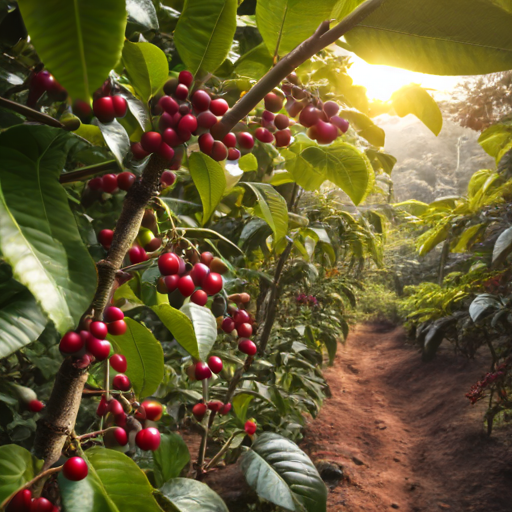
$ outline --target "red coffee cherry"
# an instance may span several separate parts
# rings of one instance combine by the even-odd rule
[[[323,109],[327,116],[330,118],[338,114],[338,113],[340,109],[339,105],[333,101],[328,101],[323,105]]]
[[[157,152],[163,159],[170,161],[172,160],[174,156],[174,149],[164,142],[162,142]]]
[[[200,150],[204,153],[208,155],[210,155],[212,151],[213,147],[215,141],[213,137],[210,133],[204,133],[199,137],[198,141]]]
[[[290,97],[287,101],[285,108],[288,113],[290,117],[294,118],[298,116],[304,108],[304,104],[296,101],[291,98]]]
[[[289,127],[289,123],[290,123],[289,119],[286,115],[282,114],[277,114],[274,119],[274,123],[277,129],[279,130],[283,130]]]
[[[161,144],[162,140],[160,133],[151,131],[150,132],[146,132],[142,135],[140,143],[144,151],[149,152],[147,153],[152,153],[156,152],[159,148]]]
[[[203,290],[209,295],[214,295],[218,293],[222,290],[223,286],[223,280],[220,274],[214,272],[210,272],[204,279],[202,285]]]
[[[251,336],[253,331],[252,326],[250,323],[242,323],[238,325],[237,326],[237,332],[239,337],[243,338],[247,338]]]
[[[206,405],[202,403],[198,403],[192,408],[192,412],[197,421],[201,421],[206,413],[207,409]]]
[[[112,368],[116,371],[120,373],[125,373],[127,369],[127,363],[126,359],[123,355],[119,354],[114,354],[109,360],[109,362]]]
[[[63,475],[66,479],[73,481],[78,481],[82,480],[87,477],[88,473],[88,468],[87,464],[83,458],[79,457],[72,457],[66,461],[62,469]]]
[[[228,103],[223,99],[219,98],[219,99],[212,100],[210,104],[210,111],[216,116],[222,116],[228,111],[229,107]]]
[[[235,147],[237,143],[237,139],[235,134],[231,132],[224,137],[223,142],[228,148],[233,148]]]
[[[141,160],[147,157],[150,153],[146,152],[142,147],[142,146],[139,141],[131,145],[131,149],[133,156],[135,160]]]
[[[254,134],[257,139],[261,142],[266,143],[270,143],[274,141],[274,137],[273,134],[266,128],[260,127],[256,129]]]
[[[95,337],[101,340],[101,339],[105,339],[108,333],[107,325],[103,322],[99,321],[94,321],[90,323],[89,329],[90,333]]]
[[[182,144],[181,140],[178,135],[174,128],[168,128],[163,131],[163,136],[162,134],[163,141],[171,147],[173,148],[178,146]]]
[[[226,159],[228,155],[228,151],[226,147],[223,143],[219,141],[215,141],[213,145],[211,153],[211,157],[216,161],[222,161]]]
[[[197,112],[202,112],[208,110],[210,105],[211,99],[209,95],[206,91],[202,90],[197,90],[193,93],[191,101],[194,108]]]
[[[235,323],[232,318],[226,317],[223,321],[221,327],[223,331],[227,333],[231,333],[235,328]]]
[[[178,130],[180,131],[193,132],[197,129],[198,125],[196,117],[191,114],[187,114],[183,116],[179,122],[178,126]]]
[[[41,498],[36,498],[31,502],[30,507],[30,512],[51,512],[55,509],[53,505],[50,501],[43,497],[39,497]]]
[[[186,70],[184,70],[179,73],[178,79],[179,83],[183,84],[189,88],[192,84],[193,82],[193,76],[191,72]]]
[[[167,289],[167,293],[172,293],[173,291],[177,289],[180,278],[178,274],[174,274],[176,275],[166,276],[164,278],[164,283]]]
[[[241,352],[251,356],[255,355],[257,352],[257,346],[251,340],[247,339],[242,339],[239,343],[238,347]]]
[[[122,118],[126,115],[128,106],[127,102],[125,98],[119,95],[113,95],[112,98],[113,109],[114,109],[116,119],[117,118]]]
[[[176,98],[182,101],[186,100],[188,96],[189,92],[189,90],[187,86],[183,84],[179,83],[174,93],[174,94]]]
[[[153,451],[157,450],[160,444],[160,432],[155,427],[150,427],[139,431],[136,436],[135,442],[140,449],[146,451]]]
[[[125,446],[128,442],[128,436],[126,432],[123,428],[117,427],[118,428],[114,428],[113,433],[115,439],[117,443],[121,446]]]
[[[291,133],[289,129],[286,129],[278,131],[275,134],[276,143],[276,147],[286,147],[290,144],[291,140]]]
[[[283,100],[280,96],[275,93],[271,92],[266,95],[264,99],[265,109],[271,112],[278,112],[282,109],[283,105]]]
[[[208,296],[204,290],[196,290],[191,296],[191,302],[192,302],[200,306],[204,306],[207,302],[208,298]]]
[[[155,237],[149,243],[145,245],[145,250],[148,252],[153,252],[157,250],[161,247],[162,243],[162,242],[161,238]]]
[[[227,403],[226,405],[225,403],[219,411],[220,416],[221,415],[225,415],[229,413],[230,412],[232,408],[232,404],[231,403]]]
[[[172,253],[164,253],[159,257],[158,261],[158,265],[160,273],[165,276],[171,275],[178,274],[180,267],[180,259],[176,254]]]
[[[321,144],[329,144],[333,142],[338,136],[338,128],[333,124],[322,121],[324,120],[319,120],[316,126],[317,141]]]
[[[106,340],[100,340],[89,334],[86,345],[87,350],[90,354],[94,356],[97,361],[102,361],[108,358],[111,348],[111,344]]]
[[[249,419],[246,423],[245,422],[244,429],[248,435],[253,436],[257,429],[257,427],[256,423],[250,420]]]
[[[210,270],[208,266],[202,263],[195,264],[190,273],[190,275],[196,286],[202,286],[203,281],[210,272]]]
[[[189,275],[184,275],[186,276],[181,277],[179,281],[178,282],[178,289],[184,297],[188,297],[191,296],[195,289],[195,285],[192,279]]]
[[[44,407],[44,405],[41,401],[37,400],[31,400],[28,404],[28,409],[32,412],[36,413],[41,411]]]
[[[100,417],[102,417],[106,415],[108,411],[109,407],[109,405],[107,401],[106,400],[104,395],[102,395],[96,411],[96,414]]]
[[[112,322],[124,319],[124,314],[121,309],[118,308],[113,306],[109,306],[111,307],[106,308],[104,312],[104,320],[107,322]]]
[[[334,124],[342,133],[346,133],[347,132],[350,125],[350,123],[346,120],[336,115],[332,116],[330,120],[332,124]]]
[[[109,249],[111,245],[113,239],[114,233],[114,231],[107,229],[103,229],[105,230],[100,231],[98,235],[98,240],[101,245],[106,249]]]
[[[117,175],[113,174],[107,174],[102,177],[102,188],[104,192],[111,194],[117,191],[118,187]]]
[[[62,353],[67,354],[72,354],[80,351],[84,346],[85,342],[83,338],[79,334],[75,332],[67,332],[62,338],[59,344],[59,349]]]
[[[214,256],[211,252],[205,251],[207,252],[203,252],[200,257],[200,262],[208,266],[209,266],[214,257]]]
[[[122,406],[119,401],[115,399],[111,399],[108,405],[108,412],[109,412],[115,416],[118,416],[124,413],[123,407]]]
[[[124,191],[128,191],[136,180],[136,175],[130,172],[126,171],[125,172],[121,172],[117,177],[117,184],[120,189]]]
[[[267,123],[273,123],[275,118],[275,115],[271,112],[267,110],[264,110],[262,114],[262,121],[264,121]]]
[[[166,95],[161,98],[160,99],[158,104],[163,110],[163,111],[172,116],[177,113],[179,109],[179,105],[178,104],[172,97]]]
[[[221,358],[217,356],[210,356],[208,360],[208,365],[212,372],[216,374],[220,373],[223,367],[223,363]]]
[[[236,314],[234,318],[235,323],[237,326],[244,323],[249,323],[250,319],[250,317],[246,310],[240,309]]]
[[[125,412],[123,410],[123,412],[119,414],[114,416],[114,423],[119,427],[125,427],[126,425],[127,420],[127,416]]]
[[[131,263],[132,264],[136,264],[141,263],[145,261],[147,261],[148,257],[146,252],[143,248],[138,246],[133,246],[135,247],[130,248],[128,252],[129,259]]]
[[[177,133],[182,143],[189,141],[192,136],[192,133],[189,131],[177,128]]]
[[[7,506],[6,512],[30,512],[30,508],[32,500],[32,492],[28,489],[23,489],[17,493],[11,500]]]
[[[97,99],[93,101],[93,113],[98,119],[101,123],[110,123],[115,119],[116,115],[113,102],[111,96],[106,96]]]
[[[208,111],[201,112],[197,117],[197,122],[199,127],[207,129],[211,129],[217,122],[217,118],[211,111],[207,110]]]
[[[237,137],[238,143],[241,148],[248,150],[252,149],[254,146],[254,139],[252,135],[248,132],[240,132]]]
[[[108,324],[108,328],[109,334],[113,335],[114,336],[118,336],[122,335],[126,332],[127,328],[127,323],[123,320],[117,320],[119,321],[112,322]]]
[[[232,161],[236,161],[237,160],[241,157],[241,154],[239,150],[235,148],[230,148],[228,152],[228,160]]]
[[[176,175],[171,171],[167,170],[162,173],[161,179],[161,183],[164,188],[172,186],[175,183],[176,179]]]
[[[144,408],[147,419],[151,421],[157,421],[161,419],[163,412],[163,408],[162,404],[154,400],[147,400],[142,403],[142,407]]]
[[[321,111],[312,105],[307,105],[301,112],[299,118],[299,122],[305,127],[310,127],[317,124],[321,117]]]
[[[124,392],[129,391],[131,387],[131,383],[129,379],[126,375],[122,374],[119,374],[114,377],[113,382],[113,388],[117,390],[124,391]]]
[[[209,403],[208,401],[207,408],[210,410],[214,412],[217,412],[222,408],[223,404],[221,401],[210,401]]]
[[[198,362],[197,364],[196,362],[194,374],[196,380],[204,380],[212,377],[212,373],[210,369],[206,363],[202,362]]]
[[[102,179],[101,177],[97,177],[92,179],[88,182],[88,187],[93,190],[99,191],[102,190]]]

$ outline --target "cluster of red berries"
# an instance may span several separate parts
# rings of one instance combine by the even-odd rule
[[[94,114],[100,122],[105,124],[113,121],[117,118],[122,118],[126,115],[128,106],[126,99],[120,95],[112,95],[110,83],[108,80],[100,90],[96,91],[92,109]]]
[[[192,409],[192,413],[198,422],[202,421],[208,409],[215,413],[222,415],[226,415],[231,411],[232,407],[232,403],[224,403],[220,401],[211,401],[206,404],[202,402],[197,403]]]
[[[125,171],[118,174],[106,174],[100,177],[95,177],[88,182],[88,186],[93,190],[104,192],[110,194],[115,194],[121,190],[128,191],[136,180],[135,174]]]
[[[108,307],[104,313],[104,321],[91,321],[88,325],[88,330],[82,330],[78,333],[74,331],[70,331],[63,336],[60,342],[59,347],[61,353],[81,358],[83,366],[87,366],[95,360],[102,361],[109,358],[112,348],[110,343],[105,339],[108,333],[115,336],[124,334],[127,328],[124,318],[124,314],[118,307]]]
[[[64,101],[67,97],[67,92],[57,80],[47,71],[44,70],[39,72],[33,73],[29,85],[29,91],[27,101],[27,105],[32,108],[36,107],[37,102],[42,95],[46,92],[51,101]]]
[[[473,385],[470,390],[465,396],[470,400],[471,404],[474,404],[484,397],[484,393],[486,388],[493,384],[498,380],[503,378],[507,371],[507,369],[509,362],[505,362],[498,366],[494,372],[487,373],[482,380]]]
[[[241,352],[250,356],[254,356],[257,352],[257,345],[249,338],[253,333],[254,318],[244,309],[230,306],[227,309],[228,316],[222,321],[221,327],[223,331],[229,334],[236,331],[238,338],[238,348]],[[245,299],[248,303],[250,299],[249,294],[239,294],[242,304]]]

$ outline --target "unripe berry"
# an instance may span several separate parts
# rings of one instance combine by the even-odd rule
[[[289,129],[286,129],[278,131],[275,134],[276,143],[276,147],[286,147],[290,144],[291,140],[291,133]]]
[[[163,89],[166,95],[170,95],[174,94],[175,91],[179,82],[177,78],[171,78],[164,84]]]
[[[32,492],[28,489],[23,489],[17,493],[11,500],[7,506],[6,512],[30,512],[30,508],[32,500]]]
[[[87,338],[86,348],[89,353],[94,356],[97,361],[102,361],[108,358],[111,348],[111,344],[106,340],[99,340],[90,334]]]
[[[242,338],[247,338],[251,336],[253,331],[252,326],[250,323],[242,323],[237,325],[236,329],[237,329],[238,336]]]
[[[119,321],[112,322],[108,324],[108,328],[109,334],[113,335],[114,336],[118,336],[122,335],[126,332],[127,328],[127,323],[123,320],[117,320]]]
[[[336,115],[332,116],[330,120],[332,124],[334,124],[342,133],[346,133],[347,132],[350,125],[350,123],[346,120]]]
[[[119,354],[114,354],[109,360],[109,362],[112,368],[116,371],[120,373],[125,373],[127,369],[127,363],[126,359],[123,355]]]
[[[289,119],[286,115],[282,114],[277,114],[274,119],[274,123],[277,129],[279,130],[283,130],[289,127],[289,123],[290,123]]]
[[[117,184],[120,189],[124,191],[128,191],[136,180],[136,176],[133,173],[126,171],[120,173],[117,177]]]
[[[161,180],[160,180],[163,187],[169,187],[171,186],[175,183],[176,179],[176,175],[171,171],[167,170],[163,172],[161,176]]]
[[[113,121],[116,116],[112,99],[113,98],[109,96],[105,96],[94,100],[93,105],[93,113],[98,119],[101,123],[109,123]]]
[[[158,154],[164,159],[170,161],[172,160],[174,156],[174,149],[164,142],[163,141],[157,151]]]
[[[196,380],[204,380],[209,378],[213,375],[210,369],[206,363],[202,362],[197,362],[195,366],[194,377],[195,375]]]
[[[130,248],[128,252],[129,259],[131,263],[132,264],[136,264],[141,263],[145,261],[147,261],[148,257],[146,252],[143,248],[138,246],[133,246],[135,247]]]
[[[223,99],[219,98],[219,99],[212,100],[210,104],[210,110],[213,114],[217,116],[221,116],[223,115],[228,111],[229,107],[228,103]]]
[[[182,101],[186,100],[188,96],[189,90],[187,86],[183,84],[179,83],[174,93],[174,94],[176,98]]]
[[[163,409],[162,404],[154,400],[147,400],[142,403],[142,407],[144,407],[146,418],[151,421],[157,421],[161,419],[163,413]]]
[[[257,346],[251,340],[247,339],[241,339],[239,343],[238,347],[241,352],[250,356],[254,356],[257,352]]]
[[[257,139],[261,142],[266,143],[270,143],[274,141],[274,137],[272,133],[267,129],[262,127],[258,127],[260,128],[257,128],[254,134]]]
[[[159,257],[158,261],[158,265],[160,273],[165,276],[171,275],[178,274],[180,267],[180,259],[176,254],[172,253],[164,253]]]
[[[159,99],[159,105],[163,110],[163,111],[172,116],[178,112],[179,106],[177,102],[172,98],[171,97],[166,95]]]
[[[146,132],[142,135],[140,143],[145,152],[152,153],[157,151],[161,144],[162,140],[160,133],[149,131],[151,132]]]
[[[222,326],[222,330],[227,333],[231,333],[235,328],[235,323],[232,318],[227,317],[223,319]]]
[[[197,120],[198,126],[199,126],[206,129],[211,129],[217,122],[217,118],[211,111],[207,110],[207,111],[202,112],[197,116]]]
[[[202,286],[203,290],[209,295],[214,295],[218,293],[222,290],[223,284],[223,280],[221,275],[215,272],[210,272],[203,281]]]
[[[104,192],[111,194],[115,192],[118,188],[117,175],[113,174],[107,174],[102,177],[102,188]]]
[[[157,250],[161,247],[162,243],[162,242],[161,238],[155,237],[148,243],[144,247],[147,252],[153,252]]]
[[[200,150],[204,153],[208,155],[210,155],[213,148],[214,142],[215,142],[213,136],[209,133],[204,133],[199,137],[198,142]]]
[[[191,296],[194,291],[195,287],[195,285],[192,279],[189,275],[184,275],[186,276],[181,277],[178,282],[178,289],[183,296],[187,297]]]
[[[142,147],[142,146],[139,141],[131,145],[131,149],[133,156],[135,160],[141,160],[147,157],[150,153],[146,152]]]
[[[128,106],[127,102],[125,98],[119,95],[113,95],[112,98],[113,109],[114,109],[116,119],[117,118],[122,118],[126,115]]]
[[[72,354],[80,351],[83,347],[85,343],[84,339],[76,332],[67,332],[62,338],[59,345],[59,349],[62,353],[67,354]]]
[[[212,372],[216,374],[218,374],[222,371],[223,365],[223,363],[220,357],[216,356],[210,356],[208,360],[208,365]]]
[[[330,118],[338,113],[340,108],[338,104],[333,101],[328,101],[323,105],[323,109],[327,116]]]
[[[197,129],[198,125],[196,117],[191,114],[188,114],[183,116],[179,122],[178,126],[178,130],[180,131],[193,132]]]
[[[228,152],[228,160],[232,161],[236,161],[237,160],[241,157],[241,154],[239,150],[235,148],[230,148]]]
[[[300,114],[299,119],[299,123],[306,127],[310,127],[317,124],[320,119],[321,115],[321,111],[312,105],[309,105],[303,109]]]
[[[226,403],[228,404],[225,404],[220,408],[219,413],[220,415],[224,415],[228,414],[231,410],[232,408],[232,404],[230,403]]]
[[[182,103],[179,107],[178,111],[182,117],[183,116],[190,114],[191,110],[191,108],[188,102],[186,103]]]
[[[107,325],[103,322],[99,321],[93,321],[90,325],[89,330],[91,334],[95,337],[99,339],[105,339],[108,333]]]
[[[245,422],[244,429],[248,435],[253,436],[257,429],[257,427],[256,423],[250,420],[249,419],[246,423]]]
[[[171,128],[168,128],[163,131],[163,133],[162,137],[164,142],[168,145],[173,148],[178,146],[182,143],[175,129]]]
[[[41,411],[44,407],[44,405],[41,401],[37,400],[31,400],[28,404],[28,409],[32,412],[36,413]]]
[[[112,322],[124,319],[124,314],[121,309],[113,306],[109,306],[111,307],[106,308],[104,312],[104,320],[107,322]]]
[[[209,266],[211,262],[214,258],[214,256],[211,252],[205,251],[207,252],[203,252],[200,257],[200,262],[208,266]]]
[[[87,464],[83,458],[79,457],[72,457],[66,461],[62,469],[63,476],[67,479],[73,481],[78,481],[82,480],[87,477],[88,473],[88,468]]]
[[[202,403],[198,403],[192,408],[192,412],[197,421],[201,421],[206,413],[207,409],[206,405]]]
[[[251,297],[247,292],[246,294],[245,292],[240,294],[240,299],[242,303],[246,303],[250,302],[251,298]]]
[[[191,302],[192,302],[200,306],[205,306],[208,300],[208,296],[204,290],[196,290],[191,296]]]
[[[237,137],[239,146],[244,149],[249,150],[253,148],[254,146],[254,139],[252,135],[248,132],[240,132]]]
[[[236,136],[234,133],[230,132],[224,137],[223,142],[228,148],[233,148],[236,146],[237,140]]]
[[[126,375],[122,374],[119,374],[114,377],[113,382],[113,388],[124,392],[129,391],[131,387],[131,383],[129,379]]]
[[[226,147],[223,143],[219,141],[215,141],[212,148],[211,155],[212,158],[217,161],[221,161],[226,159],[228,155],[228,152]]]
[[[189,88],[192,85],[193,81],[193,75],[190,71],[184,70],[179,73],[178,79],[179,83],[183,84]]]
[[[150,450],[153,451],[157,450],[160,444],[160,432],[154,426],[149,428],[143,429],[137,433],[135,441],[137,445],[141,450],[148,451]]]
[[[283,100],[280,96],[275,93],[271,92],[266,95],[264,99],[265,109],[272,112],[278,112],[282,109],[283,105]]]
[[[206,91],[202,90],[196,90],[192,96],[192,104],[194,108],[197,112],[202,112],[208,110],[210,105],[211,99],[209,95]]]

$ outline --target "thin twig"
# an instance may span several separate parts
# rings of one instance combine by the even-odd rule
[[[43,124],[58,128],[64,128],[64,126],[61,122],[54,118],[31,108],[8,99],[0,97],[0,107],[6,108],[16,112],[23,115],[28,118]]]
[[[80,168],[80,169],[61,174],[59,178],[60,183],[68,183],[82,180],[91,177],[109,170],[119,170],[119,166],[116,160],[110,160],[102,163]]]

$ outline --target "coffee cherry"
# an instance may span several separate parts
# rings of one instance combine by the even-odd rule
[[[11,500],[6,508],[6,512],[30,512],[30,508],[32,500],[32,492],[28,489],[24,489],[15,494],[15,495]]]
[[[186,100],[188,96],[189,92],[189,90],[187,86],[183,84],[179,83],[174,93],[174,94],[176,98],[182,101]]]
[[[122,413],[115,415],[114,416],[114,423],[119,427],[125,427],[127,422],[127,416],[125,412],[123,411]]]
[[[179,105],[178,104],[174,99],[167,95],[160,98],[158,105],[163,109],[163,111],[172,116],[177,113],[179,109]]]
[[[239,343],[238,348],[241,352],[250,356],[254,356],[257,352],[257,346],[251,340],[247,339],[242,339]]]
[[[244,429],[248,435],[253,436],[257,429],[257,427],[256,423],[250,420],[249,419],[246,423],[245,422]]]
[[[157,151],[161,145],[162,139],[160,133],[151,131],[150,132],[146,132],[142,135],[140,143],[145,152],[152,153]]]
[[[31,400],[28,404],[28,409],[32,412],[36,413],[41,411],[44,407],[44,405],[41,401],[37,400]]]
[[[157,151],[158,154],[164,159],[170,161],[172,160],[174,156],[174,149],[164,142],[162,142],[162,143]]]
[[[286,147],[290,144],[291,140],[291,133],[289,129],[286,129],[278,131],[275,134],[276,143],[276,147]]]
[[[220,274],[214,272],[210,272],[203,281],[202,286],[203,290],[209,295],[214,295],[218,293],[222,290],[223,284],[223,280]]]
[[[217,122],[217,118],[211,111],[207,110],[208,111],[201,112],[197,117],[197,122],[199,127],[207,129],[211,129]]]
[[[273,123],[274,119],[275,119],[275,115],[271,112],[267,110],[264,110],[262,114],[262,121],[266,122],[267,123]]]
[[[213,148],[214,142],[215,142],[213,136],[209,133],[204,133],[199,137],[198,142],[200,150],[204,153],[208,155],[210,155]]]
[[[260,127],[255,130],[254,136],[261,142],[266,143],[270,143],[274,141],[274,137],[273,134],[266,128]]]
[[[122,118],[126,115],[128,106],[127,102],[125,98],[119,95],[113,95],[112,98],[113,109],[114,109],[116,119],[117,118]]]
[[[168,291],[167,293],[171,293],[177,290],[178,285],[180,278],[178,274],[174,274],[176,275],[166,276],[164,278],[165,286],[167,287]]]
[[[228,152],[228,160],[233,161],[234,161],[238,160],[241,156],[241,154],[239,150],[235,148],[230,148]]]
[[[202,403],[198,403],[192,408],[192,412],[197,421],[201,421],[206,413],[207,409],[206,405]]]
[[[241,148],[248,150],[252,149],[254,146],[254,139],[252,135],[248,132],[240,132],[237,137],[238,143]]]
[[[102,395],[96,411],[96,414],[100,417],[102,417],[106,415],[108,411],[109,407],[109,405],[107,401],[106,400],[104,395]]]
[[[128,442],[128,437],[127,432],[122,428],[118,427],[113,429],[113,435],[115,439],[116,442],[121,446],[125,446]]]
[[[109,306],[111,307],[106,308],[104,312],[104,320],[107,322],[112,322],[124,319],[124,314],[121,309],[118,308],[113,306]]]
[[[119,401],[115,399],[111,399],[108,405],[108,412],[115,416],[118,416],[124,413],[123,407]]]
[[[194,377],[195,375],[196,380],[202,380],[206,379],[211,378],[212,374],[211,370],[210,369],[206,363],[202,362],[197,362],[195,366]]]
[[[289,119],[286,115],[282,114],[277,114],[274,119],[274,123],[275,125],[278,130],[283,130],[289,127]]]
[[[250,302],[251,298],[251,297],[247,292],[246,294],[245,292],[240,294],[240,299],[242,303],[246,303]]]
[[[212,100],[210,104],[210,110],[213,114],[217,116],[221,116],[223,115],[228,111],[229,107],[228,103],[223,99],[219,98],[219,99]]]
[[[167,170],[162,173],[161,178],[161,185],[165,188],[172,186],[175,183],[176,179],[176,175],[171,171]]]
[[[50,501],[43,497],[33,499],[30,505],[30,512],[52,512],[54,508],[53,504]]]
[[[211,157],[216,161],[222,161],[226,159],[228,155],[228,151],[226,147],[223,143],[219,141],[215,141],[213,145],[211,153]]]
[[[223,363],[220,357],[216,356],[210,356],[208,360],[208,365],[212,372],[216,374],[218,374],[222,371],[223,365]]]
[[[196,117],[191,114],[187,114],[182,117],[178,125],[178,130],[180,131],[193,132],[197,129],[198,125]]]
[[[298,116],[304,108],[304,104],[300,102],[298,102],[291,98],[290,97],[287,101],[287,102],[285,107],[287,112],[290,117],[294,118]]]
[[[124,191],[128,191],[136,180],[136,175],[130,172],[126,171],[125,172],[121,172],[117,177],[117,184],[120,189]]]
[[[205,306],[208,300],[208,296],[204,290],[197,290],[192,294],[191,298],[191,302],[192,302],[200,306]]]
[[[89,329],[90,333],[95,337],[99,339],[105,339],[108,333],[107,325],[103,322],[99,321],[94,321],[90,323]]]
[[[93,190],[98,190],[96,191],[102,190],[102,178],[100,177],[95,177],[88,182],[88,187]]]
[[[186,70],[184,70],[179,73],[178,79],[179,83],[183,84],[189,88],[192,85],[193,81],[193,77],[192,73]]]
[[[214,257],[209,266],[211,271],[222,275],[222,274],[226,273],[229,269],[222,259],[218,258],[219,257]]]
[[[132,264],[136,264],[141,263],[145,261],[147,261],[148,257],[146,252],[143,248],[138,246],[133,246],[135,247],[130,248],[128,252],[129,259],[131,263]]]
[[[209,95],[206,91],[202,90],[196,90],[193,94],[191,99],[194,109],[198,112],[203,112],[209,109],[211,99]]]
[[[141,450],[148,451],[150,450],[153,451],[157,450],[160,444],[160,432],[154,426],[149,428],[143,429],[137,433],[135,441],[137,445]]]
[[[189,131],[178,128],[177,131],[178,136],[182,142],[183,143],[189,141],[192,136],[192,133]]]
[[[88,473],[88,468],[87,464],[83,458],[79,457],[72,457],[66,461],[62,469],[63,475],[66,479],[73,481],[78,481],[82,480],[87,477]]]
[[[330,120],[332,124],[334,124],[342,133],[346,133],[347,132],[350,125],[350,123],[346,120],[336,115],[332,116]]]
[[[109,334],[113,335],[114,336],[118,336],[122,335],[126,332],[127,328],[127,323],[123,320],[117,320],[119,321],[112,322],[108,324],[108,328]]]
[[[195,287],[195,285],[192,279],[189,275],[184,275],[186,276],[181,277],[178,282],[178,289],[183,296],[187,297],[191,296],[194,291]]]
[[[115,354],[110,358],[109,362],[112,368],[116,371],[120,373],[125,373],[127,369],[127,363],[126,359],[123,355],[119,354]]]
[[[235,147],[237,143],[237,139],[235,134],[231,132],[224,137],[223,142],[228,148],[233,148]]]
[[[333,142],[338,136],[338,128],[333,124],[329,123],[319,120],[316,126],[317,138],[316,140],[321,144],[329,144]]]
[[[196,286],[202,286],[203,281],[210,272],[210,270],[208,266],[202,263],[197,263],[193,268],[190,273],[190,275]]]
[[[323,109],[327,116],[330,118],[338,114],[340,108],[338,104],[333,101],[328,101],[323,105]]]
[[[111,194],[117,191],[118,187],[117,175],[113,174],[107,174],[102,177],[102,188],[104,192]]]
[[[178,146],[182,143],[176,131],[172,128],[168,128],[163,131],[162,137],[164,142],[168,145],[173,148]]]
[[[282,109],[283,105],[283,100],[280,96],[275,93],[271,92],[266,95],[264,99],[265,109],[271,112],[278,112]]]
[[[178,274],[180,267],[180,259],[176,254],[172,253],[164,253],[159,257],[158,261],[158,265],[160,273],[165,276],[171,275]]]
[[[240,309],[235,315],[234,319],[235,323],[237,326],[244,323],[249,323],[250,319],[250,317],[246,310]]]
[[[163,409],[162,404],[154,400],[147,400],[142,403],[142,407],[144,408],[147,420],[153,421],[157,421],[161,419],[163,413]]]
[[[221,327],[223,331],[229,334],[230,333],[235,329],[235,323],[232,318],[226,317],[223,321]]]
[[[141,160],[147,157],[150,153],[146,152],[142,147],[142,146],[139,141],[131,145],[131,149],[133,156],[135,160]]]
[[[131,387],[131,383],[129,379],[126,375],[122,374],[119,374],[114,377],[113,382],[112,384],[114,389],[126,392],[127,391],[129,391]]]
[[[300,114],[299,118],[299,122],[305,127],[310,127],[317,124],[320,119],[321,115],[321,111],[312,105],[309,105],[303,109]]]
[[[211,262],[214,258],[214,255],[210,252],[206,251],[206,252],[201,253],[200,260],[200,262],[208,266],[209,266]]]
[[[163,89],[166,95],[173,95],[179,82],[177,78],[171,78],[164,84]]]
[[[93,101],[93,113],[98,119],[101,123],[110,123],[115,119],[116,115],[113,102],[111,96],[106,96],[97,99]]]
[[[238,325],[237,325],[236,329],[237,329],[238,336],[242,338],[246,338],[251,336],[253,331],[252,326],[250,323],[242,323]]]
[[[209,403],[208,401],[207,408],[210,410],[214,412],[217,412],[222,408],[223,404],[221,401],[210,401]]]
[[[232,408],[232,404],[230,403],[226,403],[228,404],[225,404],[220,408],[219,413],[220,415],[224,415],[228,414],[231,410]]]
[[[145,245],[145,250],[148,252],[153,252],[157,250],[161,247],[162,243],[162,242],[161,238],[155,237],[149,243]]]
[[[76,332],[67,332],[62,338],[59,344],[59,349],[62,353],[67,354],[72,354],[80,351],[83,347],[85,343],[84,339]]]
[[[111,348],[111,344],[106,340],[100,340],[96,338],[90,334],[87,339],[86,347],[88,352],[95,357],[96,361],[102,361],[108,358]],[[113,324],[109,324],[109,333],[110,331],[110,325]]]

